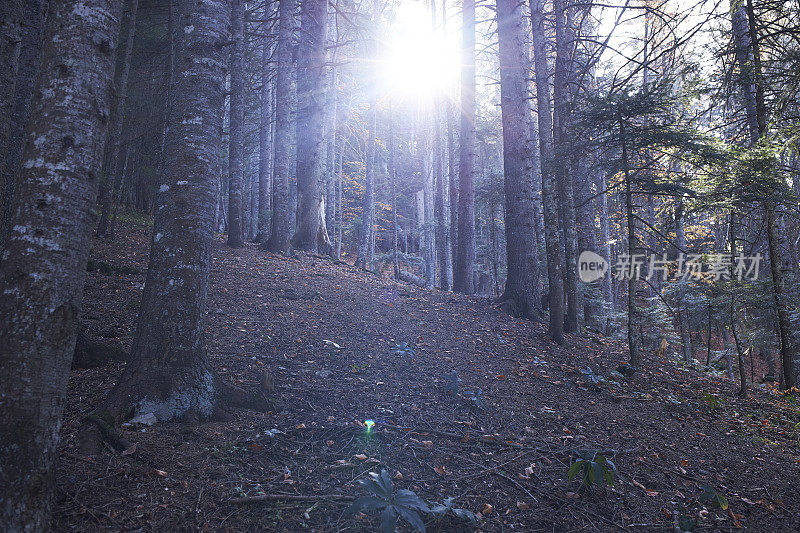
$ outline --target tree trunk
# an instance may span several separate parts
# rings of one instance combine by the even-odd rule
[[[512,314],[529,318],[538,316],[540,298],[538,288],[538,264],[535,238],[536,230],[532,181],[533,177],[528,136],[530,129],[527,98],[528,90],[527,72],[529,61],[526,51],[525,29],[522,8],[517,0],[497,0],[497,8],[503,142],[506,250],[508,272],[504,295],[500,299],[511,303]]]
[[[332,246],[325,224],[325,210],[321,187],[323,181],[325,161],[324,154],[324,136],[325,56],[327,25],[327,0],[309,0],[302,3],[301,20],[301,31],[302,37],[299,50],[297,86],[298,93],[297,124],[297,187],[298,193],[297,230],[292,239],[292,246],[298,249],[327,254],[332,254]]]
[[[469,294],[474,294],[474,276],[476,251],[475,232],[474,190],[476,155],[476,132],[475,128],[476,112],[475,29],[475,0],[462,0],[462,46],[460,128],[458,207],[458,217],[457,250],[453,284],[454,291]]]
[[[622,160],[625,183],[625,200],[628,252],[630,259],[633,260],[639,252],[639,247],[634,224],[634,212],[631,185],[631,178],[627,151],[625,126],[621,111],[618,112],[620,142],[622,149]],[[627,335],[629,347],[629,364],[634,370],[640,366],[640,352],[636,342],[635,331],[637,318],[636,301],[636,278],[637,272],[632,267],[627,282]]]
[[[742,90],[751,147],[757,144],[766,127],[765,107],[758,99],[763,97],[763,87],[759,87],[761,81],[759,73],[760,59],[754,29],[755,23],[752,5],[748,6],[743,2],[731,10],[735,57],[741,70],[738,79]],[[792,338],[792,326],[786,299],[784,277],[776,216],[776,206],[772,200],[766,198],[762,203],[766,217],[768,249],[773,285],[773,292],[778,318],[778,328],[780,340],[780,350],[783,366],[784,386],[788,389],[797,385],[797,374],[800,367],[797,350]]]
[[[599,210],[600,216],[600,231],[601,245],[604,258],[611,264],[613,263],[610,231],[609,224],[609,214],[607,186],[605,176],[601,174],[597,181]],[[603,294],[605,323],[608,324],[608,316],[613,310],[613,287],[611,274],[607,275],[602,278],[602,290]]]
[[[183,0],[180,34],[184,40],[177,55],[172,118],[167,141],[167,166],[169,180],[161,185],[155,217],[148,271],[130,358],[123,374],[97,413],[118,420],[134,415],[152,413],[161,421],[179,418],[190,412],[202,417],[210,416],[227,391],[216,377],[208,360],[205,339],[205,309],[210,267],[210,246],[214,234],[215,212],[219,167],[215,160],[220,150],[221,110],[224,101],[225,81],[225,44],[229,37],[227,30],[228,4],[227,0],[207,0],[198,4],[190,0]]]
[[[554,168],[560,200],[560,212],[564,236],[564,289],[567,300],[567,308],[565,318],[565,332],[579,332],[578,310],[582,307],[581,295],[577,282],[576,268],[578,255],[574,196],[572,180],[569,174],[569,162],[572,157],[569,137],[570,109],[569,78],[573,69],[567,28],[565,0],[554,0],[556,55],[553,98],[554,102],[554,125],[555,163]]]
[[[294,30],[294,11],[296,7],[296,0],[279,0],[279,28],[275,59],[277,67],[275,87],[276,94],[275,105],[275,121],[272,211],[271,235],[264,248],[272,252],[286,252],[289,244],[290,222],[289,184],[291,165],[291,121],[292,61],[292,42]]]
[[[0,322],[3,326],[3,341],[0,345],[0,418],[0,523],[6,531],[49,531],[50,501],[54,487],[53,470],[70,366],[74,351],[93,219],[91,212],[97,193],[97,177],[101,167],[102,144],[105,139],[121,7],[120,0],[50,0],[43,59],[29,130],[32,141],[26,144],[12,223],[0,268]]]
[[[270,164],[272,153],[271,121],[273,96],[268,65],[270,60],[270,38],[268,21],[272,18],[274,10],[274,3],[264,7],[264,22],[262,28],[264,35],[262,42],[261,81],[262,85],[261,92],[259,132],[259,162],[258,185],[258,216],[256,242],[265,243],[268,237],[269,215],[271,207]]]
[[[100,237],[109,236],[109,222],[114,195],[119,184],[124,163],[120,156],[127,94],[127,89],[131,58],[135,33],[138,4],[138,0],[129,0],[123,25],[126,31],[121,40],[118,52],[121,61],[115,73],[115,93],[111,103],[110,123],[108,138],[106,142],[105,153],[98,201],[101,209],[101,215],[96,234]]]
[[[455,146],[453,116],[452,102],[448,99],[446,106],[447,132],[448,172],[449,188],[448,186],[449,200],[450,228],[451,258],[452,278],[454,287],[455,281],[455,266],[457,262],[458,238],[458,210],[459,206],[458,195],[458,175],[456,171],[455,156]]]
[[[676,307],[676,312],[678,315],[679,326],[681,337],[683,357],[686,364],[693,366],[694,357],[692,351],[689,320],[688,319],[684,301],[685,295],[685,291],[681,290],[677,296],[678,301]],[[684,211],[683,196],[680,196],[676,202],[674,215],[675,219],[677,253],[684,253],[686,246],[684,223]]]
[[[436,105],[433,116],[434,120],[434,177],[435,185],[434,215],[436,222],[436,234],[437,258],[439,263],[440,277],[440,285],[442,290],[449,291],[452,287],[452,281],[451,276],[452,270],[449,234],[447,226],[447,214],[445,210],[445,190],[443,160],[443,149],[441,139],[441,123],[438,111],[440,106]]]
[[[228,235],[227,244],[232,247],[239,247],[243,245],[243,200],[242,196],[244,167],[243,152],[244,106],[244,79],[243,64],[245,47],[244,24],[244,0],[231,0],[231,38],[233,42],[231,47],[230,66],[229,172],[228,177]]]
[[[388,150],[388,170],[390,182],[392,206],[392,229],[393,237],[392,241],[393,249],[393,264],[394,276],[396,280],[400,280],[400,271],[398,253],[398,232],[397,209],[396,177],[395,160],[395,147],[394,130],[393,113],[390,106],[389,113]]]
[[[374,260],[373,232],[374,220],[374,166],[377,120],[376,105],[377,107],[376,87],[373,83],[369,90],[369,108],[367,112],[367,133],[365,162],[365,186],[362,207],[362,220],[358,253],[356,264],[371,271]],[[372,22],[373,30],[377,35],[378,13],[378,0],[373,0],[372,11]],[[372,56],[376,58],[378,54],[378,35],[372,37],[371,50]]]
[[[23,40],[23,32],[24,2],[20,0],[5,0],[0,6],[0,156],[4,157],[7,149],[14,105],[15,86],[18,78],[17,73]]]
[[[547,54],[544,25],[543,0],[530,0],[531,8],[535,79],[538,110],[539,140],[540,147],[542,182],[542,191],[548,276],[549,334],[552,340],[559,344],[563,343],[564,324],[562,267],[559,231],[559,222],[557,202],[557,190],[554,171],[553,125],[551,111],[551,103],[547,67]]]

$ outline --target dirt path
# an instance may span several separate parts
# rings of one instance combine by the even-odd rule
[[[396,477],[395,488],[409,488],[428,501],[457,497],[456,506],[484,513],[480,530],[670,530],[680,515],[699,520],[700,529],[799,530],[800,501],[793,484],[798,475],[797,406],[770,390],[760,390],[743,402],[732,397],[733,384],[700,377],[652,354],[645,355],[651,368],[628,380],[595,384],[584,368],[606,379],[625,356],[620,345],[598,336],[569,339],[566,347],[555,347],[544,338],[544,326],[508,317],[487,301],[397,284],[345,265],[314,257],[289,258],[265,254],[252,245],[233,251],[219,244],[215,247],[208,315],[209,353],[222,375],[240,385],[256,386],[265,368],[273,373],[278,394],[271,413],[235,412],[233,422],[206,422],[194,428],[170,423],[125,433],[150,464],[112,453],[92,460],[80,457],[74,447],[78,420],[111,386],[121,367],[73,371],[58,472],[58,498],[54,527],[59,530],[307,530],[376,530],[377,517],[342,518],[346,502],[273,502],[244,505],[230,503],[231,498],[265,493],[362,495],[356,481],[383,467]],[[89,273],[84,318],[90,333],[129,343],[144,276]],[[614,487],[585,490],[566,477],[573,450],[601,450],[613,456],[618,470]],[[97,243],[92,257],[115,264],[146,268],[146,228],[137,225],[115,244]],[[428,522],[429,530],[473,530],[468,524],[450,519]],[[707,484],[728,501],[729,511],[700,499]],[[453,370],[461,380],[458,396],[445,391]],[[366,418],[378,422],[369,433],[362,424]],[[402,342],[414,350],[394,353]]]

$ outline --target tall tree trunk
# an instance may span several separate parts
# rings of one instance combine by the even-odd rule
[[[4,328],[0,354],[0,523],[6,531],[49,531],[50,502],[54,487],[53,469],[69,373],[75,343],[93,220],[91,213],[95,200],[110,99],[121,6],[120,0],[51,0],[43,49],[43,61],[29,130],[32,141],[26,144],[12,223],[0,268],[0,322]]]
[[[532,181],[533,177],[528,136],[530,131],[529,108],[527,100],[529,59],[526,52],[525,25],[521,6],[517,0],[497,0],[497,7],[503,143],[506,249],[508,272],[504,295],[501,299],[512,303],[511,308],[513,314],[529,318],[538,316],[540,297],[538,291],[538,265],[535,235],[536,230]]]
[[[434,122],[434,167],[435,195],[434,214],[436,222],[436,234],[437,258],[439,263],[440,277],[440,285],[442,290],[449,291],[452,287],[452,269],[449,233],[447,226],[447,214],[445,210],[445,179],[443,165],[443,148],[441,140],[441,123],[438,111],[440,106],[436,105],[433,116]]]
[[[291,110],[292,72],[292,45],[296,0],[279,0],[279,24],[278,39],[275,54],[275,62],[277,66],[275,88],[276,93],[275,104],[275,120],[272,210],[271,235],[264,248],[272,252],[286,252],[289,244],[290,222],[289,185],[291,165]]]
[[[376,105],[377,107],[376,87],[373,82],[369,89],[369,108],[367,112],[367,133],[365,162],[365,186],[362,207],[362,221],[357,260],[356,264],[367,269],[372,269],[374,258],[373,233],[374,219],[374,166],[377,120]],[[377,34],[378,14],[378,0],[373,0],[372,7],[372,25],[374,34],[371,45],[371,54],[375,59],[378,54],[378,38]]]
[[[397,209],[396,175],[395,162],[395,147],[394,130],[393,113],[390,105],[389,112],[388,149],[388,170],[390,182],[392,207],[392,226],[393,266],[394,276],[396,280],[400,280],[400,273],[398,253],[398,232]]]
[[[228,235],[227,244],[232,247],[239,247],[243,245],[243,177],[244,171],[243,146],[244,138],[243,134],[244,124],[244,76],[243,65],[245,45],[244,22],[244,0],[231,0],[231,38],[233,42],[231,47],[230,68],[229,172],[228,177]]]
[[[758,99],[763,98],[763,87],[759,88],[761,78],[758,70],[760,60],[755,32],[755,23],[752,5],[748,7],[746,2],[740,2],[733,6],[731,13],[735,56],[740,68],[739,82],[742,92],[751,147],[756,145],[765,131],[766,126],[765,107]],[[765,212],[769,258],[773,285],[773,292],[778,318],[778,328],[780,340],[780,350],[783,366],[784,385],[787,389],[798,385],[798,370],[800,370],[800,357],[792,337],[792,326],[785,291],[784,273],[782,269],[783,261],[780,246],[776,216],[776,206],[773,200],[766,198],[762,203]]]
[[[258,185],[258,216],[256,242],[265,243],[268,237],[269,215],[271,207],[270,164],[272,153],[271,120],[273,99],[269,65],[271,46],[271,39],[268,22],[272,17],[275,9],[273,3],[264,6],[264,22],[262,28],[264,35],[262,41],[262,59],[260,67],[262,84],[261,91],[259,132],[259,162]]]
[[[24,13],[23,0],[5,0],[0,6],[0,157],[4,157],[8,147],[10,130],[14,105],[15,86],[18,78],[17,73],[23,40],[23,23]]]
[[[625,200],[628,252],[629,257],[632,261],[640,251],[635,229],[634,209],[632,196],[630,166],[627,151],[625,124],[620,110],[618,114],[619,137],[622,149],[622,160],[625,183]],[[627,336],[629,347],[629,364],[634,370],[640,366],[640,351],[636,341],[635,331],[638,317],[636,305],[636,277],[638,273],[632,267],[627,282]]]
[[[327,232],[325,216],[325,202],[321,188],[323,180],[325,163],[324,152],[324,135],[325,59],[327,28],[327,0],[308,0],[302,3],[301,20],[302,39],[300,43],[298,63],[297,89],[298,93],[297,124],[297,187],[298,191],[297,230],[292,239],[292,246],[299,249],[328,254],[332,254],[332,245]]]
[[[98,200],[101,210],[101,215],[96,234],[101,238],[109,235],[109,223],[113,198],[120,181],[124,160],[120,158],[123,126],[125,121],[125,112],[130,64],[134,41],[138,6],[138,0],[129,0],[123,27],[126,31],[122,37],[118,52],[118,67],[115,73],[115,93],[111,103],[109,134],[106,143],[102,174]]]
[[[737,353],[738,368],[740,379],[740,387],[738,393],[739,397],[745,397],[747,392],[747,383],[746,372],[744,362],[744,355],[737,329],[736,304],[735,293],[734,289],[731,289],[730,300],[730,325],[731,333],[735,342],[735,346]],[[737,257],[736,229],[735,220],[735,208],[732,208],[730,215],[730,225],[729,232],[731,255],[732,259]],[[733,259],[731,265],[730,275],[732,281],[734,272]]]
[[[445,109],[446,113],[448,165],[448,183],[450,226],[451,262],[453,287],[455,284],[455,266],[457,262],[458,244],[458,211],[459,207],[458,194],[458,177],[457,168],[455,162],[455,155],[456,145],[454,137],[454,115],[452,102],[448,99]]]
[[[694,357],[692,351],[690,329],[686,306],[684,300],[686,292],[681,290],[677,296],[678,301],[676,307],[676,312],[678,315],[679,326],[681,337],[683,358],[686,364],[693,366]],[[676,231],[676,245],[678,254],[683,253],[686,248],[683,195],[676,200],[674,215]]]
[[[553,125],[552,121],[550,91],[548,82],[547,53],[544,25],[543,0],[530,0],[532,23],[532,38],[534,54],[534,69],[537,101],[542,181],[542,192],[548,277],[549,331],[550,339],[559,344],[563,343],[564,323],[562,264],[562,250],[560,246],[556,183],[554,169],[555,157],[553,145]]]
[[[152,413],[161,421],[179,418],[188,413],[208,418],[222,399],[229,399],[228,390],[215,375],[207,356],[205,337],[205,311],[210,265],[210,248],[214,232],[219,165],[215,161],[220,149],[221,118],[219,113],[224,101],[225,79],[225,44],[229,38],[227,30],[228,4],[227,0],[206,0],[199,4],[190,0],[182,0],[182,44],[177,55],[172,118],[167,141],[167,162],[169,180],[161,185],[155,217],[149,264],[133,345],[125,371],[100,408],[117,421],[132,415]]]
[[[600,245],[603,257],[611,264],[613,264],[609,218],[608,195],[605,177],[602,173],[597,180],[597,184],[598,194],[597,199],[600,222]],[[602,285],[602,293],[604,310],[603,315],[604,319],[603,330],[608,333],[610,321],[610,314],[613,310],[614,305],[612,276],[610,274],[603,277],[601,281]]]
[[[476,155],[476,87],[475,52],[475,0],[462,0],[462,46],[460,128],[459,145],[458,227],[456,263],[454,269],[453,289],[458,292],[472,295],[475,291],[473,277],[476,255],[474,190]]]
[[[575,332],[579,331],[578,311],[582,306],[580,291],[577,284],[577,239],[573,185],[569,172],[569,162],[572,157],[570,144],[568,140],[570,119],[570,102],[569,79],[573,68],[568,35],[565,4],[567,0],[553,0],[555,23],[556,57],[553,98],[554,102],[554,117],[555,171],[560,200],[560,212],[564,236],[564,289],[567,300],[567,308],[565,318],[565,332]]]

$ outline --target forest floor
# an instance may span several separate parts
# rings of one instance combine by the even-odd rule
[[[697,520],[697,530],[800,531],[800,453],[796,399],[779,394],[772,386],[759,385],[743,400],[735,398],[735,383],[680,366],[669,354],[645,353],[646,367],[630,379],[613,379],[611,372],[628,357],[624,345],[598,335],[570,336],[561,348],[548,341],[544,325],[509,317],[487,300],[395,283],[346,264],[307,255],[292,258],[267,254],[252,245],[233,250],[219,241],[214,244],[207,324],[209,355],[222,377],[243,387],[257,387],[265,368],[272,372],[276,388],[274,407],[270,412],[236,411],[232,420],[203,422],[195,427],[173,422],[120,432],[137,450],[84,458],[77,448],[81,419],[107,393],[122,370],[121,364],[72,372],[58,463],[54,530],[377,531],[380,518],[370,515],[343,516],[348,503],[324,495],[363,496],[358,480],[385,468],[394,479],[395,489],[410,489],[429,502],[454,497],[456,506],[481,514],[477,526],[454,518],[425,520],[429,531],[485,531],[672,530],[675,524]],[[88,272],[82,324],[92,337],[129,347],[147,264],[149,227],[128,219],[114,242],[95,241],[91,259],[134,271]],[[566,475],[575,451],[600,450],[617,464],[614,486],[585,488]],[[236,503],[232,499],[263,494],[304,495],[309,500]],[[447,392],[448,376],[454,369],[462,381],[457,395]],[[394,353],[396,344],[406,342],[414,352]],[[482,403],[468,394],[481,389]],[[369,432],[364,419],[377,421]]]

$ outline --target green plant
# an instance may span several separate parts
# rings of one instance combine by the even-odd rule
[[[451,513],[456,517],[463,520],[468,521],[473,524],[477,524],[478,520],[476,515],[470,511],[462,508],[457,508],[453,506],[455,498],[451,497],[447,497],[442,503],[432,504],[430,510],[430,514],[438,519],[440,519]]]
[[[577,456],[576,460],[572,463],[567,473],[568,479],[572,480],[576,478],[580,475],[581,479],[581,485],[588,486],[599,484],[606,484],[613,487],[616,468],[613,462],[604,455],[595,450],[595,451],[576,452]]]
[[[457,395],[459,388],[459,384],[462,381],[455,370],[452,370],[450,374],[445,376],[446,382],[444,389],[447,394]]]
[[[368,478],[359,480],[359,484],[370,494],[356,499],[345,512],[348,516],[360,511],[364,512],[381,510],[381,531],[385,533],[391,533],[395,531],[399,516],[408,521],[415,530],[424,533],[426,529],[420,514],[432,512],[426,502],[420,498],[412,491],[405,489],[394,491],[392,482],[387,471],[383,469],[380,474],[370,473]]]
[[[468,391],[464,393],[471,402],[473,406],[482,411],[486,411],[486,406],[483,395],[482,389],[478,388],[476,392]]]
[[[352,372],[356,373],[361,372],[365,370],[370,367],[370,363],[363,363],[359,364],[357,363],[353,363],[352,365],[351,363],[351,368]]]
[[[700,398],[708,404],[709,409],[714,410],[720,407],[722,404],[721,400],[715,395],[708,393],[704,393]]]
[[[415,354],[415,349],[404,341],[395,346],[391,353],[394,355],[397,355],[404,358],[413,358]]]
[[[702,487],[703,491],[699,499],[704,502],[714,505],[715,504],[719,506],[723,511],[728,509],[729,505],[727,499],[723,495],[718,492],[710,485],[705,485]]]
[[[605,383],[607,381],[604,377],[596,375],[588,365],[585,369],[580,369],[580,372],[585,375],[587,379],[593,383],[593,384],[598,385],[601,383]]]

